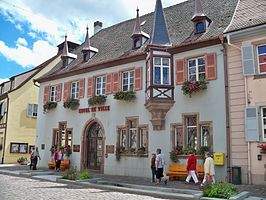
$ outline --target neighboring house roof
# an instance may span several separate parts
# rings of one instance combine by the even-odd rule
[[[225,33],[233,32],[236,31],[256,26],[266,24],[266,0],[239,0],[237,7],[231,22],[227,28],[226,27]]]
[[[147,44],[149,44],[149,40],[140,48],[136,49],[132,49],[132,41],[131,36],[134,29],[135,19],[131,19],[101,30],[90,38],[90,44],[100,51],[87,62],[83,63],[83,58],[82,51],[84,43],[75,49],[72,53],[76,54],[77,58],[66,67],[62,69],[62,61],[58,64],[50,71],[39,79],[37,80],[41,82],[58,78],[65,74],[70,76],[75,74],[75,71],[79,71],[86,70],[101,63],[107,63],[111,61],[118,60],[139,55],[144,55]],[[212,21],[212,22],[205,32],[201,34],[194,34],[194,24],[191,20],[194,12],[194,0],[190,0],[164,9],[165,18],[171,44],[174,46],[187,44],[187,43],[192,42],[203,41],[215,38],[224,33],[223,32],[230,22],[237,4],[237,0],[201,0],[203,10],[205,15],[209,17]],[[143,25],[141,27],[144,32],[151,34],[153,27],[154,12],[145,15],[140,18]]]
[[[21,87],[32,78],[37,74],[44,68],[58,57],[60,55],[56,55],[34,68],[25,72],[21,73],[11,77],[8,81],[1,84],[0,85],[0,91],[3,86],[5,89],[5,91],[1,94],[0,92],[0,98],[1,100],[1,96],[8,93],[9,92],[19,89]],[[14,83],[11,82],[14,81]]]

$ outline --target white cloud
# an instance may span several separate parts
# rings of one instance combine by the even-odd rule
[[[16,44],[17,46],[22,45],[23,46],[27,46],[28,44],[25,38],[21,38],[19,37],[16,42]]]
[[[38,40],[33,44],[33,48],[31,49],[28,48],[19,44],[18,43],[16,48],[11,48],[6,45],[3,41],[0,41],[0,53],[1,53],[9,60],[11,60],[15,62],[25,68],[28,67],[36,66],[55,55],[56,55],[58,49],[50,45],[46,41]]]
[[[17,24],[16,23],[15,28],[21,31],[22,32],[23,32],[23,28],[21,24]]]
[[[8,78],[0,78],[0,84],[9,80]]]
[[[28,35],[33,39],[35,39],[37,37],[36,33],[32,32],[29,32]]]

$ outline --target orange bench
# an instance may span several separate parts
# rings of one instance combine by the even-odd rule
[[[173,163],[171,164],[169,164],[168,172],[165,174],[171,179],[178,178],[182,178],[187,176],[187,166],[183,164],[179,164]],[[204,174],[204,166],[202,165],[197,165],[197,170],[198,178],[203,178]]]
[[[64,159],[66,160],[62,160],[60,165],[60,169],[63,171],[65,171],[65,170],[70,168],[70,160]],[[50,163],[48,165],[49,170],[50,169],[54,169],[56,164],[54,159],[51,159]]]

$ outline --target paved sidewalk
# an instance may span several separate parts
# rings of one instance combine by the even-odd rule
[[[98,181],[112,183],[112,185],[130,184],[147,186],[151,186],[161,188],[169,188],[185,190],[189,190],[200,191],[200,189],[199,185],[195,185],[194,183],[186,184],[182,181],[171,181],[166,185],[162,183],[158,185],[156,185],[149,180],[151,179],[138,177],[122,176],[118,176],[102,174],[92,173],[93,178]],[[250,196],[252,196],[261,197],[266,199],[266,185],[237,185],[237,187],[241,193],[241,191],[246,191],[250,192]],[[29,171],[29,167],[27,166],[23,166],[19,165],[11,166],[0,165],[0,172],[2,171],[3,172],[8,171],[14,174],[14,175],[18,175],[19,173],[24,172],[23,174],[26,174],[26,172],[32,172],[34,171]],[[57,177],[59,177],[63,175],[63,173],[61,172],[48,171],[47,167],[42,169],[38,169],[47,173],[51,172],[55,173],[53,175],[49,174],[43,175],[37,175],[34,177],[46,180],[55,181]]]

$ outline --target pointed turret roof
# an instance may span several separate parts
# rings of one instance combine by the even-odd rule
[[[197,17],[207,16],[203,13],[202,4],[201,6],[201,1],[199,0],[195,0],[194,5],[194,13],[192,17],[192,21]]]
[[[63,50],[61,57],[68,57],[69,55],[68,48],[67,39],[67,35],[65,35],[65,40]]]
[[[163,10],[161,0],[156,0],[156,3],[154,17],[153,28],[151,37],[150,44],[159,45],[167,45],[167,46],[171,45],[170,38],[169,40],[168,30],[167,28]]]
[[[85,51],[89,50],[90,48],[90,44],[89,31],[88,32],[89,29],[87,25],[86,31],[87,30],[85,39],[84,44],[82,50]]]
[[[137,13],[134,29],[132,35],[132,36],[137,35],[141,35],[141,27],[139,15],[139,10],[137,7],[137,11],[136,9]]]

